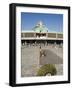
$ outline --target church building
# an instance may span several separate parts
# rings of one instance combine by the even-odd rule
[[[21,42],[23,46],[25,43],[35,43],[33,44],[37,43],[40,44],[38,43],[50,44],[48,43],[53,44],[55,44],[53,43],[59,44],[63,43],[63,33],[59,32],[49,32],[47,26],[46,28],[46,24],[45,26],[42,21],[39,21],[36,26],[32,28],[32,30],[27,31],[29,30],[25,31],[21,31]]]

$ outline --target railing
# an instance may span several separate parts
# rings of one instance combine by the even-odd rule
[[[49,40],[51,39],[54,40],[63,40],[63,34],[61,33],[37,33],[39,34],[35,33],[21,33],[21,40],[28,39],[33,39],[31,40],[36,39],[37,40],[41,39],[45,40],[43,39],[47,40],[45,39]]]

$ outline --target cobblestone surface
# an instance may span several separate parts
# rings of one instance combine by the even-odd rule
[[[42,47],[42,49],[46,51],[46,56],[44,57],[40,57],[40,50],[38,46],[32,46],[28,47],[22,46],[21,49],[21,76],[23,77],[27,77],[36,76],[37,72],[37,71],[39,68],[41,66],[45,64],[55,64],[57,71],[57,75],[62,75],[63,73],[63,63],[62,65],[63,61],[63,53],[61,52],[63,52],[61,48],[60,49],[52,47]]]
[[[37,47],[22,47],[21,50],[21,54],[22,52],[21,57],[21,75],[22,77],[27,76],[25,77],[30,76],[36,76],[36,74],[39,64],[39,48]]]

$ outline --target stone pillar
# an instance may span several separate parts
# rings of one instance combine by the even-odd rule
[[[36,37],[36,33],[34,33],[34,37]]]
[[[57,32],[56,34],[56,40],[58,37]]]
[[[46,37],[48,38],[48,33],[46,33]]]

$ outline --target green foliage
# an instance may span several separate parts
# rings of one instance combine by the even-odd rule
[[[41,67],[40,68],[37,73],[37,76],[44,76],[49,73],[52,75],[56,75],[57,71],[55,65],[51,64],[46,64]]]

